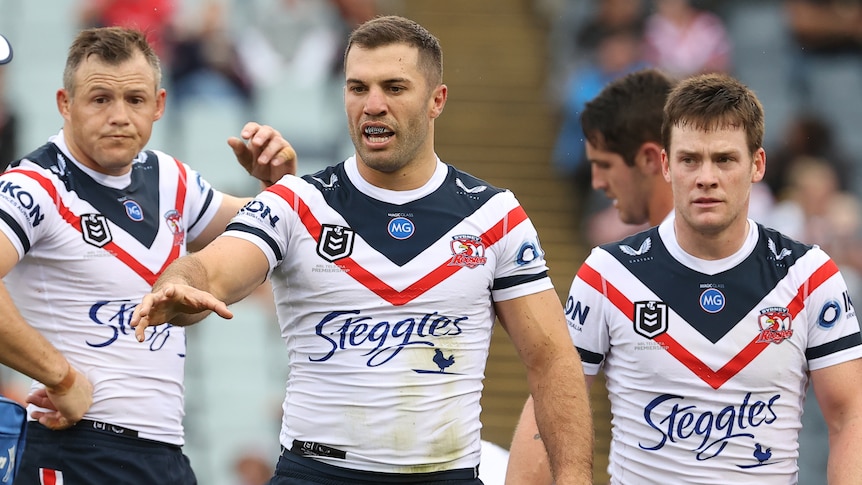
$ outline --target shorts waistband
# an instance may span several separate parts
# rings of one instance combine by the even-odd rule
[[[90,431],[94,431],[105,435],[130,439],[134,440],[138,444],[148,446],[153,446],[166,447],[174,449],[181,450],[181,446],[170,443],[139,437],[139,431],[114,424],[104,422],[86,419],[82,419],[75,424],[70,430]]]
[[[135,430],[112,424],[88,419],[82,419],[75,424],[75,427],[82,429],[91,429],[96,431],[113,435],[131,438],[138,438],[138,432]]]
[[[299,465],[309,468],[317,472],[347,480],[356,479],[373,483],[426,483],[434,481],[461,480],[472,480],[478,478],[478,467],[447,470],[434,472],[414,473],[391,473],[357,470],[336,466],[311,458],[298,447],[295,442],[291,450],[281,446],[281,457]]]

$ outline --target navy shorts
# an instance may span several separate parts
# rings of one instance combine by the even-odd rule
[[[27,429],[26,446],[22,455],[19,473],[14,485],[39,485],[43,483],[62,483],[66,485],[119,484],[196,485],[197,481],[188,460],[179,446],[117,434],[91,422],[82,422],[71,428],[55,432],[34,421],[29,421]]]
[[[268,485],[366,485],[399,484],[470,485],[483,485],[482,481],[477,477],[477,469],[462,469],[428,473],[408,474],[380,473],[352,470],[327,464],[311,458],[293,453],[283,448],[276,467],[275,476],[270,480]]]

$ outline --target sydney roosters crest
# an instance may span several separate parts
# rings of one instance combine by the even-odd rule
[[[487,258],[484,256],[485,248],[480,237],[471,235],[459,235],[454,237],[450,243],[450,247],[454,255],[448,264],[451,266],[459,266],[471,268],[486,264]]]
[[[164,216],[166,224],[173,235],[173,245],[178,246],[184,241],[185,233],[182,223],[182,216],[177,210],[169,210]]]
[[[791,328],[792,318],[787,308],[781,307],[770,307],[760,311],[758,318],[758,325],[760,333],[756,342],[763,343],[773,343],[778,344],[791,337],[794,331]]]

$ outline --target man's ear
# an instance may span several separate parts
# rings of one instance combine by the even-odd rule
[[[645,142],[640,147],[636,156],[636,163],[642,172],[649,175],[662,174],[661,157],[662,148],[658,143],[652,142]]]

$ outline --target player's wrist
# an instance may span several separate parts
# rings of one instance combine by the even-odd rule
[[[74,384],[76,377],[76,372],[72,366],[67,363],[68,367],[64,377],[56,384],[46,386],[46,389],[53,394],[58,395],[64,395],[71,389]]]

